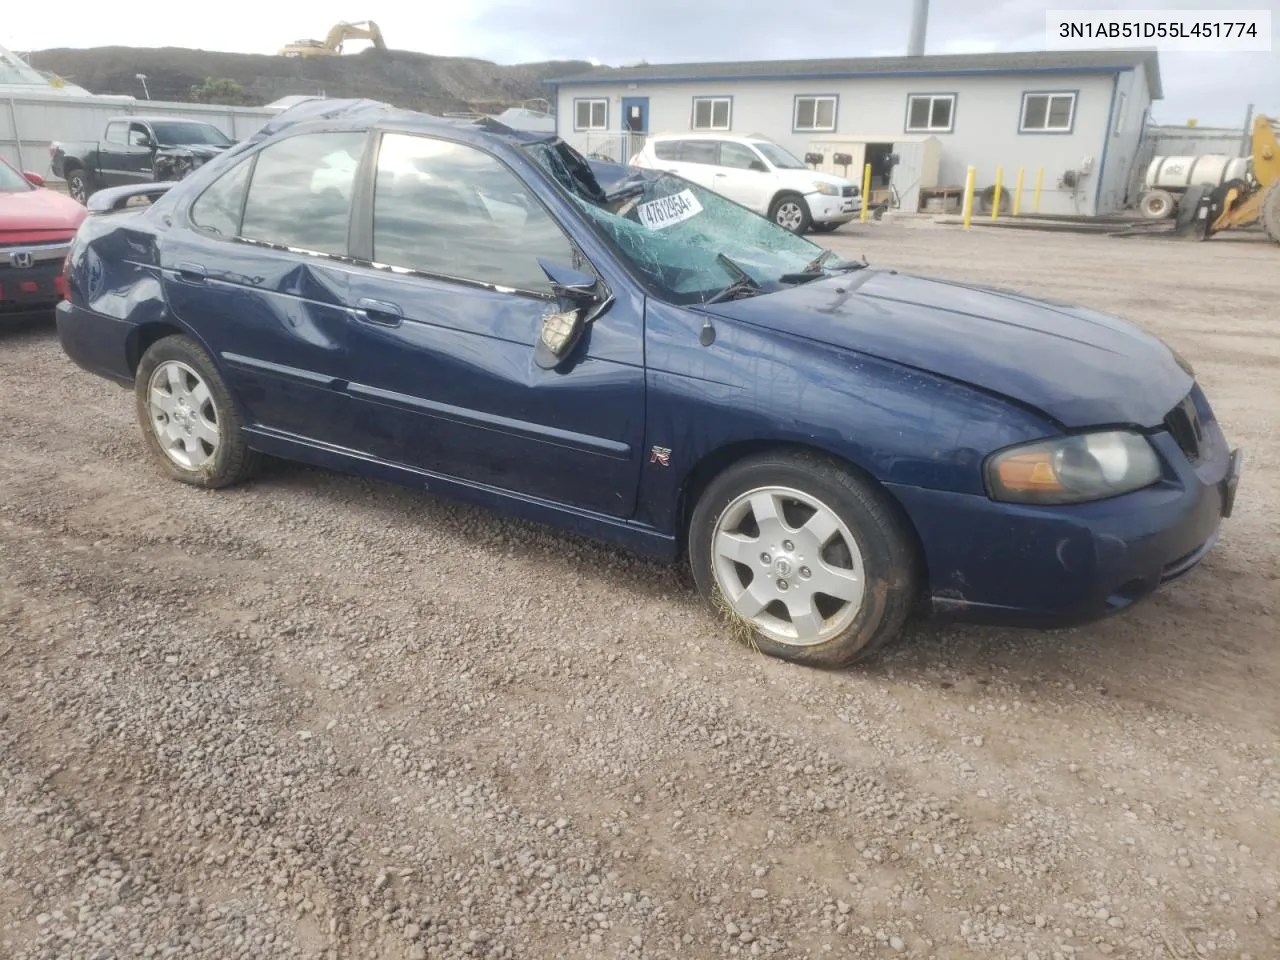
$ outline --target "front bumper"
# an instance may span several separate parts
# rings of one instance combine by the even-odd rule
[[[811,220],[816,223],[846,223],[858,216],[861,208],[861,197],[843,197],[831,196],[814,192],[808,195],[806,201],[809,207]]]
[[[24,318],[42,314],[47,316],[62,297],[65,290],[61,273],[62,264],[70,245],[68,241],[54,244],[39,244],[28,246],[7,246],[0,249],[0,320]]]
[[[1074,627],[1119,612],[1195,567],[1216,543],[1222,519],[1232,512],[1242,464],[1240,451],[1230,451],[1216,421],[1205,422],[1205,446],[1200,460],[1192,465],[1169,433],[1157,433],[1151,440],[1174,475],[1149,488],[1109,500],[1067,507],[1034,507],[997,503],[985,497],[896,486],[890,487],[915,524],[925,548],[934,614],[965,621],[1042,628]]]

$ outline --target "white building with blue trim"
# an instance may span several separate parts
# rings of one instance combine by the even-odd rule
[[[632,155],[648,134],[728,134],[768,137],[803,159],[807,153],[824,152],[827,170],[834,154],[855,158],[849,177],[859,180],[862,160],[877,166],[886,154],[898,154],[900,166],[888,169],[909,210],[923,187],[962,187],[967,166],[976,166],[978,189],[993,183],[1001,166],[1006,190],[1013,189],[1019,168],[1025,172],[1022,211],[1031,212],[1036,172],[1043,170],[1040,213],[1094,215],[1119,211],[1133,185],[1136,163],[1150,104],[1162,96],[1158,57],[1154,50],[1089,50],[806,60],[666,64],[608,68],[548,81],[555,89],[557,133],[585,153],[621,159]],[[903,154],[932,156],[932,162],[901,163]]]

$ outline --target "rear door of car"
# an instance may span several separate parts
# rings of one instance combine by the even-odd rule
[[[118,186],[128,182],[124,177],[128,147],[129,122],[122,120],[108,122],[104,132],[104,138],[98,145],[98,169],[94,171],[105,186]]]
[[[162,248],[162,275],[168,306],[212,352],[251,425],[296,438],[361,449],[362,435],[345,389],[350,335],[348,248],[353,186],[369,138],[366,131],[304,133],[273,142],[235,164],[203,191],[190,208],[190,228],[167,231]]]
[[[476,145],[420,134],[387,132],[381,137],[370,203],[368,249],[356,251],[369,266],[353,269],[348,294],[351,309],[349,391],[358,402],[370,452],[381,459],[618,518],[630,517],[634,509],[644,435],[643,299],[618,297],[588,328],[585,338],[562,368],[547,371],[535,363],[534,352],[544,317],[559,309],[538,259],[588,272],[592,269],[550,204],[535,187],[537,175]]]

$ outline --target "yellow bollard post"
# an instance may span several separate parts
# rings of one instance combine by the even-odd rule
[[[963,208],[963,229],[967,231],[970,227],[973,205],[976,174],[976,168],[970,165],[967,169],[965,185]]]
[[[1002,184],[1003,166],[998,166],[997,168],[993,196],[993,205],[991,215],[993,221],[998,219],[1000,199],[1002,194]]]
[[[1013,196],[1012,207],[1012,215],[1017,218],[1020,214],[1021,198],[1023,194],[1024,182],[1024,168],[1020,167],[1017,174],[1015,191]]]
[[[872,169],[870,163],[866,163],[864,169],[862,191],[862,202],[860,214],[860,221],[866,223],[869,216],[870,190]]]
[[[1043,181],[1044,167],[1038,168],[1035,184],[1033,202],[1034,212],[1039,212],[1041,191]]]

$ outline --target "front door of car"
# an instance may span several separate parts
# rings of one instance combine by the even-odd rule
[[[623,519],[634,512],[644,433],[643,309],[640,301],[619,298],[590,325],[584,339],[560,369],[544,369],[535,362],[535,346],[545,317],[558,308],[539,260],[590,271],[576,247],[527,183],[500,160],[476,147],[426,136],[386,133],[381,139],[374,183],[370,259],[378,265],[351,272],[350,394],[362,403],[361,426],[370,453],[382,459]]]
[[[250,425],[294,438],[359,449],[362,439],[355,426],[353,404],[345,391],[350,321],[348,267],[336,258],[347,256],[353,184],[369,136],[359,132],[309,133],[282,139],[235,163],[199,195],[190,208],[190,229],[172,229],[162,234],[161,263],[166,301],[176,317],[191,329],[212,353]]]
[[[152,131],[144,124],[133,122],[129,125],[128,140],[121,154],[121,182],[125,184],[134,184],[152,181],[152,171],[155,148]]]
[[[765,213],[774,192],[774,177],[762,160],[749,146],[731,142],[721,142],[720,147],[719,164],[715,173],[713,189],[740,204],[761,213]]]

